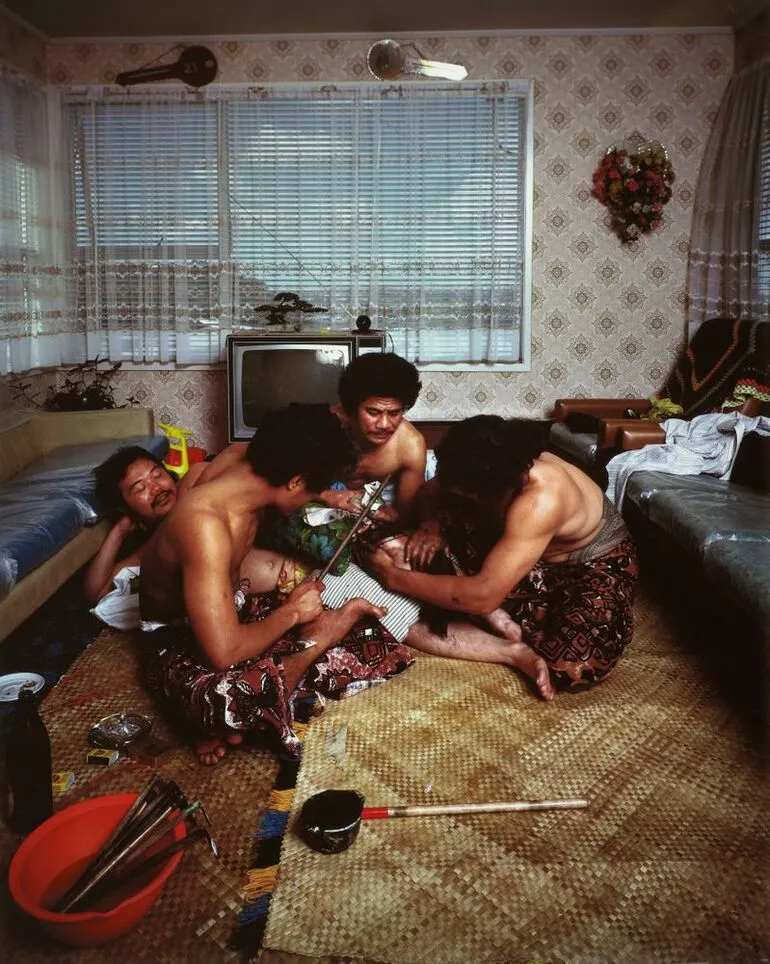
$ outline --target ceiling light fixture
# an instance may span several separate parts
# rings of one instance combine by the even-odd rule
[[[378,79],[387,81],[400,79],[407,75],[420,75],[457,81],[467,78],[467,69],[462,65],[426,60],[414,44],[400,44],[390,39],[376,41],[369,49],[367,56],[367,65],[371,73]]]

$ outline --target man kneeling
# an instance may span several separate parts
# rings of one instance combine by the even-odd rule
[[[274,730],[286,749],[296,753],[300,747],[293,726],[294,705],[304,695],[343,697],[403,671],[413,661],[407,649],[395,643],[377,620],[385,611],[358,597],[336,611],[323,611],[321,582],[305,581],[280,601],[278,595],[256,597],[249,592],[254,541],[265,512],[271,507],[288,515],[349,470],[356,456],[349,434],[325,405],[293,405],[266,414],[248,447],[245,457],[215,479],[191,490],[152,537],[144,550],[140,596],[143,628],[150,631],[149,683],[203,738],[196,745],[202,763],[215,763],[225,752],[224,742],[239,743],[245,732]]]

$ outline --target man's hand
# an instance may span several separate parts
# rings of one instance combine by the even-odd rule
[[[296,616],[296,624],[304,624],[318,617],[323,611],[323,605],[321,599],[321,593],[324,588],[323,583],[315,580],[309,580],[292,590],[287,597],[284,606],[292,608]]]
[[[444,548],[439,525],[434,521],[424,523],[415,533],[409,537],[405,549],[405,558],[412,568],[418,570],[425,570],[436,554]]]
[[[340,490],[332,489],[327,489],[322,492],[320,497],[324,504],[331,508],[339,509],[353,514],[358,515],[361,509],[361,491],[345,489]]]
[[[124,539],[128,534],[137,529],[137,527],[133,520],[128,515],[124,515],[112,526],[112,531],[122,539]]]

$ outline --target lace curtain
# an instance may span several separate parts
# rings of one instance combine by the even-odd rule
[[[59,95],[0,67],[0,257],[3,266],[0,275],[0,374],[18,373],[37,368],[81,361],[85,358],[85,337],[74,312],[74,280],[70,248],[71,226],[69,219],[69,173],[68,156],[60,121]]]
[[[697,188],[690,253],[688,281],[691,327],[696,327],[711,316],[770,320],[770,62],[769,58],[743,70],[732,78],[725,95],[705,153]]]
[[[211,87],[201,91],[88,89],[69,92],[66,107],[74,159],[79,319],[88,327],[89,355],[99,351],[115,360],[201,362],[220,360],[227,331],[265,322],[253,309],[282,291],[293,291],[330,312],[303,318],[303,325],[349,328],[362,312],[388,331],[392,348],[420,363],[493,362],[520,366],[528,356],[529,243],[531,200],[531,92],[526,84],[419,85],[279,85],[268,88]]]

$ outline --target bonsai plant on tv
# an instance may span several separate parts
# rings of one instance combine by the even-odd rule
[[[292,329],[296,331],[302,331],[301,316],[305,314],[326,313],[329,309],[316,306],[292,292],[280,292],[274,296],[273,303],[264,304],[253,309],[258,313],[263,313],[267,315],[266,322],[267,326],[281,326],[282,330]],[[289,316],[300,315],[294,322],[289,320]]]

